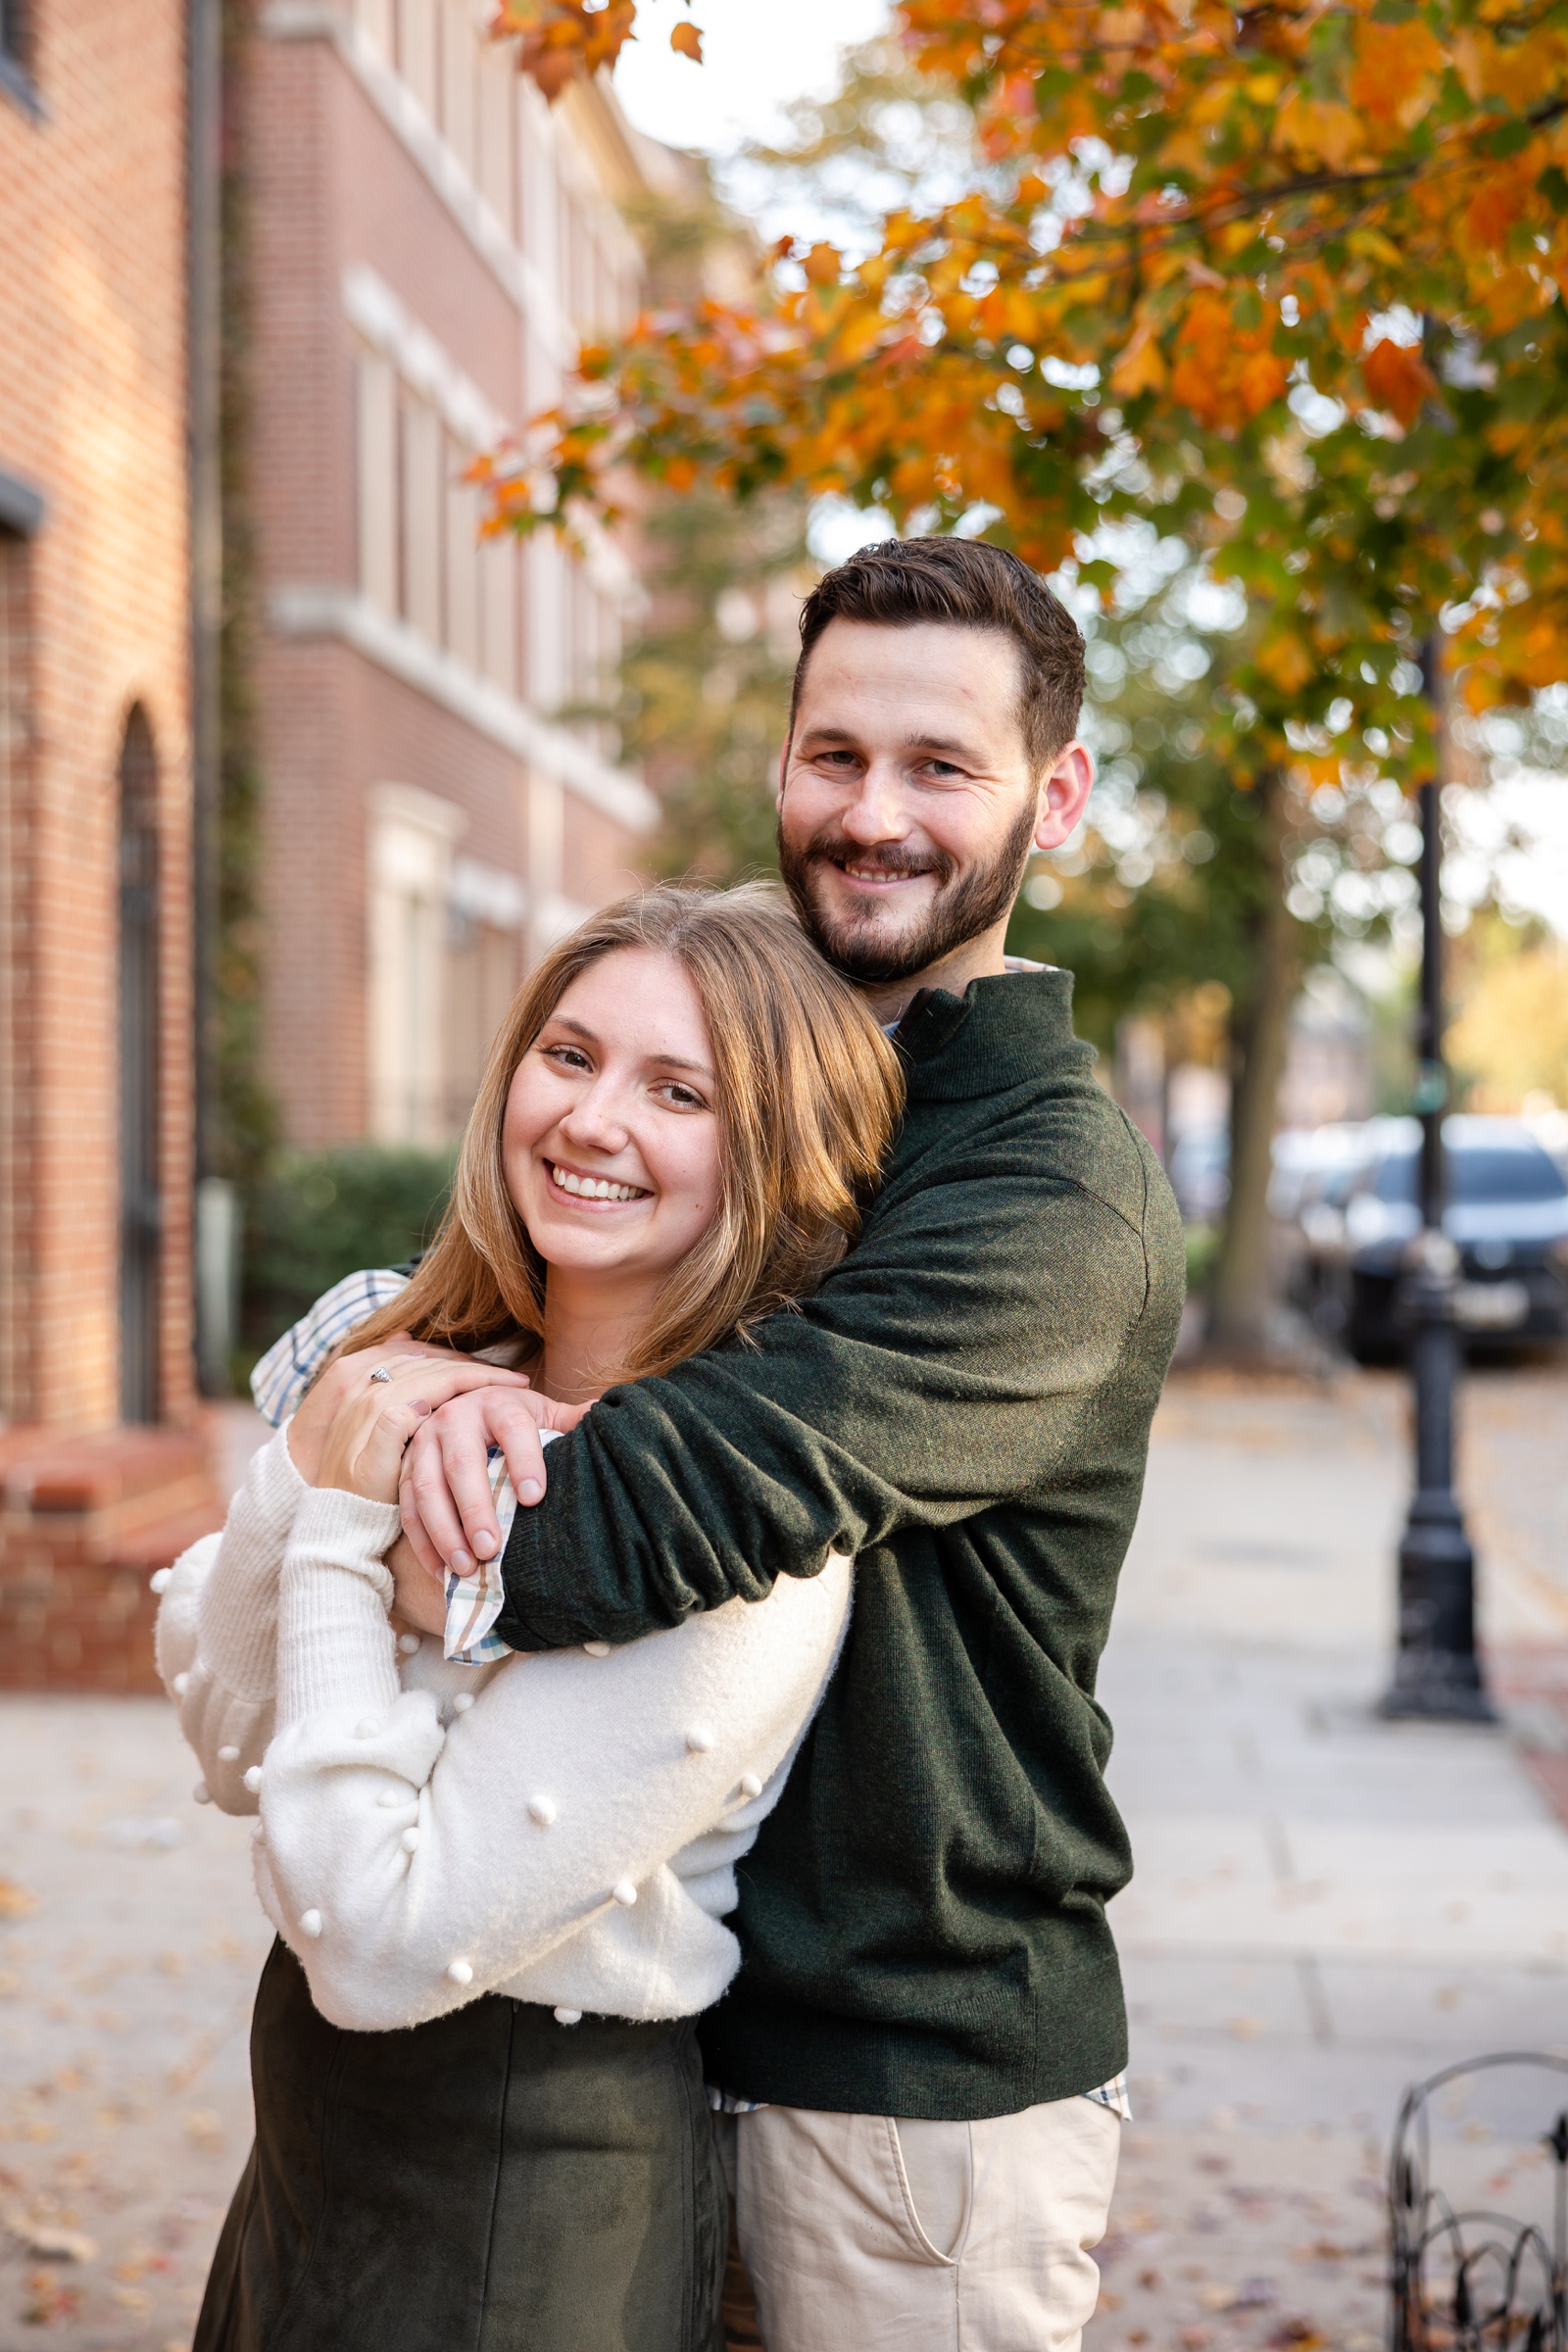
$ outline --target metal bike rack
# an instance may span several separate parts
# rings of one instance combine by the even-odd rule
[[[1533,2052],[1502,2052],[1448,2067],[1405,2093],[1393,2144],[1389,2184],[1393,2300],[1392,2352],[1568,2352],[1568,2057]],[[1432,2156],[1433,2098],[1453,2082],[1510,2068],[1535,2070],[1552,2082],[1545,2108],[1557,2110],[1549,2128],[1533,2135],[1552,2157],[1552,2216],[1549,2228],[1483,2208],[1457,2208],[1435,2177]]]

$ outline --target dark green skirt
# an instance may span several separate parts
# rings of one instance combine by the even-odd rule
[[[257,2138],[215,2254],[192,2352],[716,2352],[728,2216],[692,2021],[645,2025],[593,2017],[564,2029],[547,2009],[491,1994],[434,2022],[404,2032],[366,2034],[333,2028],[313,2006],[302,1968],[279,1941],[268,1959],[257,1996],[251,2045]]]

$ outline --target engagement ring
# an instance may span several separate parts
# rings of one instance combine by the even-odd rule
[[[393,1377],[391,1372],[385,1365],[374,1368],[369,1376],[371,1383],[390,1383]]]

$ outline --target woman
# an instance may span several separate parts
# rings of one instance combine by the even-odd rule
[[[734,1974],[734,1867],[771,1804],[833,1664],[850,1604],[848,1561],[629,1646],[466,1665],[392,1622],[399,1457],[421,1413],[472,1382],[521,1376],[569,1406],[728,1340],[809,1290],[852,1239],[898,1114],[897,1057],[858,996],[820,962],[780,904],[756,886],[722,895],[663,886],[595,917],[544,960],[521,991],[492,1054],[440,1236],[403,1292],[366,1320],[313,1396],[257,1460],[224,1529],[178,1563],[162,1605],[159,1661],[219,1803],[255,1811],[257,1886],[277,1931],[252,2028],[258,2140],[218,2247],[196,2352],[707,2352],[715,2335],[725,2227],[692,2022]],[[439,1596],[415,1566],[404,1581],[411,1612],[440,1624]]]

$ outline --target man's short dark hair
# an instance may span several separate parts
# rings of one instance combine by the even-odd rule
[[[791,711],[792,732],[809,656],[825,628],[835,619],[898,626],[934,622],[997,631],[1009,637],[1018,651],[1021,674],[1020,722],[1032,769],[1039,773],[1075,735],[1085,689],[1084,640],[1069,612],[1038,573],[1014,555],[982,541],[944,536],[888,540],[865,549],[825,574],[805,602],[800,616],[802,650],[795,673]]]

